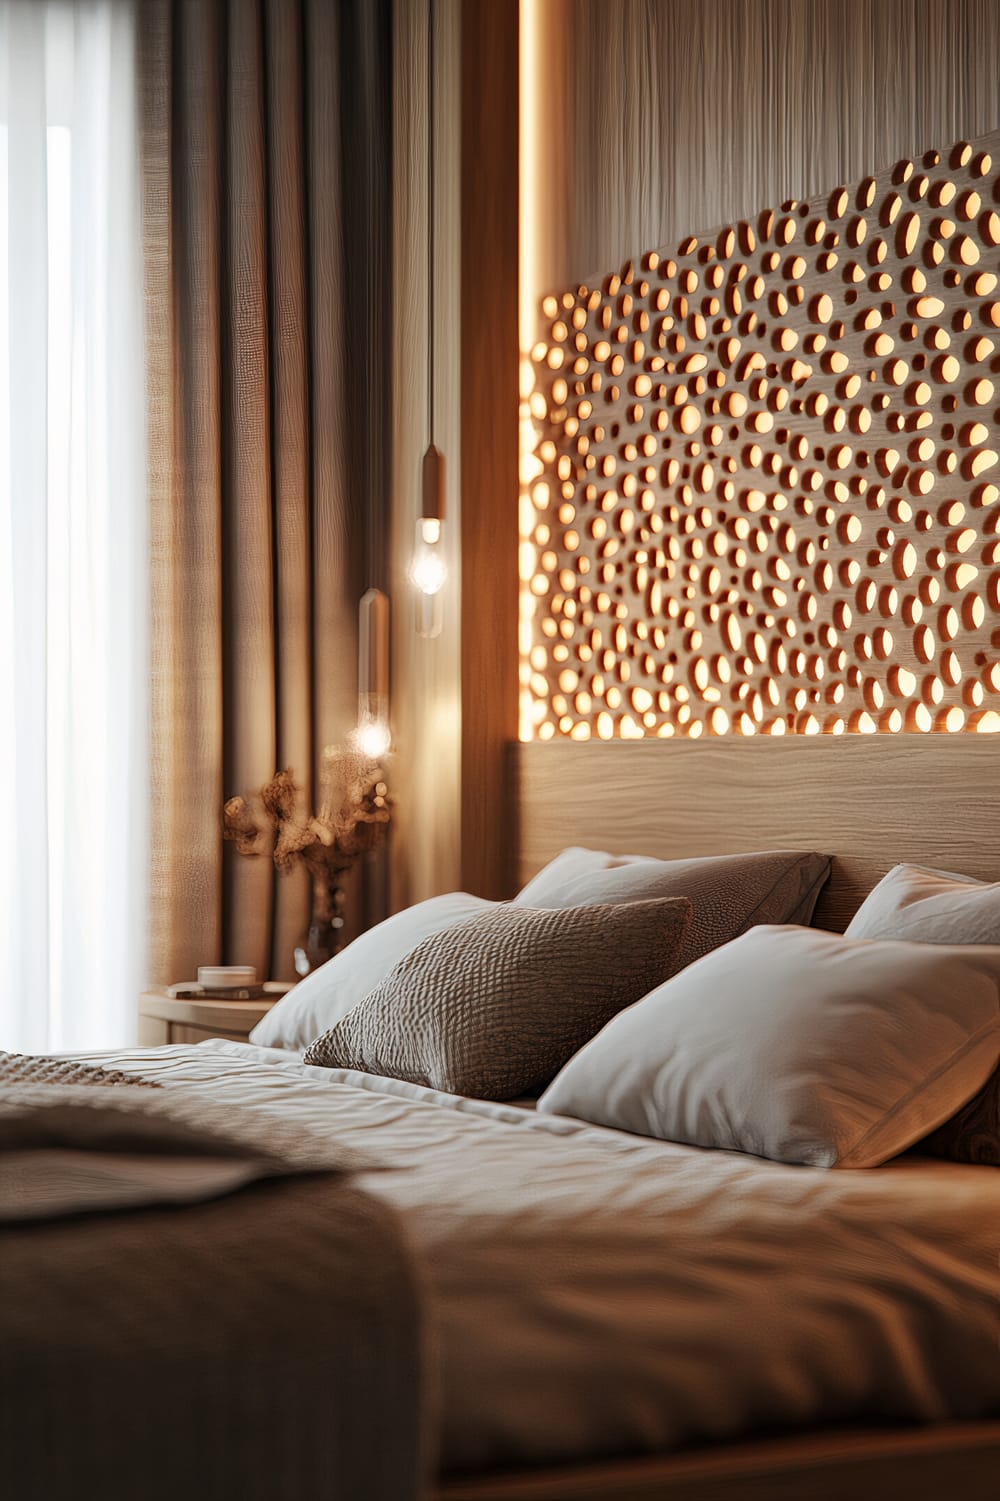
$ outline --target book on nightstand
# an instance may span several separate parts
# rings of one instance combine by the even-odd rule
[[[236,986],[214,986],[202,985],[195,981],[186,981],[167,986],[164,993],[171,999],[186,999],[247,1001],[279,998],[293,988],[293,983],[275,981]]]

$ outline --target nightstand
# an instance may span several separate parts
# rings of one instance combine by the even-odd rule
[[[281,997],[277,994],[272,998],[249,1001],[235,1001],[212,999],[178,999],[170,997],[162,990],[145,991],[139,998],[139,1042],[141,1046],[159,1046],[172,1043],[199,1043],[212,1037],[245,1042],[250,1032]]]

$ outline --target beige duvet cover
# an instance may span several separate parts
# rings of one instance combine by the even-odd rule
[[[255,1105],[383,1163],[353,1182],[399,1211],[423,1284],[443,1418],[442,1450],[445,1469],[471,1469],[656,1451],[773,1429],[798,1429],[828,1422],[927,1421],[1000,1416],[1000,1173],[909,1156],[876,1170],[834,1171],[775,1165],[734,1154],[674,1146],[503,1106],[464,1101],[391,1081],[304,1066],[294,1055],[218,1041],[93,1059],[161,1082],[207,1090],[233,1107]],[[283,1311],[290,1321],[307,1313],[291,1304]]]

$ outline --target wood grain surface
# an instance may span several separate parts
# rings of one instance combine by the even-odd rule
[[[524,744],[514,748],[520,836],[519,880],[523,883],[562,848],[576,844],[616,852],[675,858],[783,848],[817,850],[833,856],[833,870],[813,920],[820,926],[841,931],[872,886],[898,861],[924,864],[988,880],[1000,880],[1000,744],[992,736],[903,734],[898,736],[723,738],[704,741]]]
[[[499,896],[509,882],[512,852],[511,826],[502,811],[506,744],[517,732],[518,285],[518,6],[515,0],[490,0],[489,4],[465,5],[462,15],[462,265],[461,273],[462,551],[462,761],[461,766],[462,886],[487,898]]]
[[[247,1001],[188,998],[184,999],[168,996],[162,991],[153,990],[143,993],[139,999],[139,1042],[141,1046],[161,1046],[167,1044],[197,1044],[212,1037],[245,1042],[249,1033],[279,999],[278,994],[266,1000]]]

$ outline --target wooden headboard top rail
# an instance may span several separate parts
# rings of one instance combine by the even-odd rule
[[[519,826],[518,880],[523,883],[560,850],[572,844],[668,859],[778,848],[806,848],[830,853],[834,867],[813,919],[819,926],[842,931],[867,893],[894,864],[902,861],[938,867],[986,880],[1000,880],[1000,743],[991,736],[902,734],[890,736],[711,738],[699,740],[525,743],[512,747],[514,792]]]

